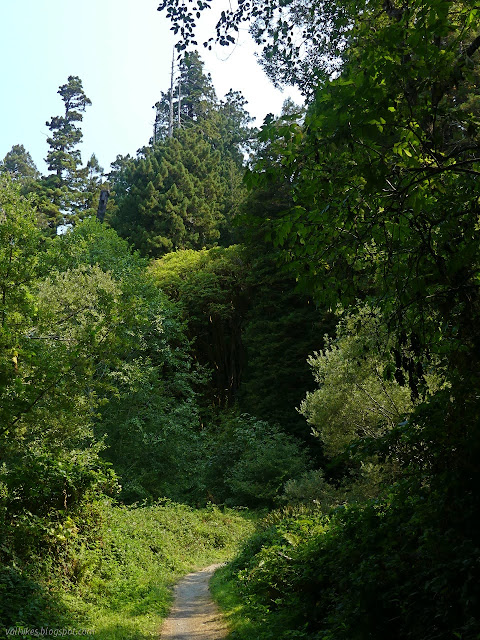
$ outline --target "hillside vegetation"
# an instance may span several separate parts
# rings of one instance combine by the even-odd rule
[[[227,45],[245,22],[260,46],[263,68],[274,82],[296,84],[306,94],[304,107],[286,102],[281,115],[267,117],[260,131],[253,129],[243,96],[233,89],[220,100],[192,42],[198,16],[210,3],[164,0],[160,3],[180,35],[179,77],[157,102],[153,139],[134,156],[118,157],[105,177],[93,156],[84,168],[77,147],[84,110],[91,105],[76,75],[58,89],[66,112],[50,121],[49,175],[40,176],[23,145],[15,145],[0,165],[0,626],[93,625],[99,638],[147,638],[167,611],[171,582],[193,567],[234,556],[240,542],[245,541],[235,558],[215,577],[214,590],[238,640],[477,640],[480,636],[479,439],[480,303],[480,109],[479,88],[480,10],[468,2],[438,0],[306,2],[302,0],[240,3],[221,13],[216,36]]]

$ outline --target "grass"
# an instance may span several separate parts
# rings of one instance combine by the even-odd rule
[[[155,506],[131,508],[108,507],[99,544],[90,549],[79,546],[72,569],[72,587],[62,594],[61,599],[75,621],[70,626],[95,629],[95,640],[145,640],[158,636],[162,621],[167,616],[171,602],[171,586],[184,574],[212,563],[225,561],[232,557],[242,541],[253,531],[254,526],[251,515],[230,510],[220,510],[214,506],[203,509],[193,509],[187,506],[167,502]]]
[[[210,588],[213,598],[217,603],[222,611],[230,631],[229,640],[276,640],[281,637],[287,637],[283,635],[286,628],[282,616],[272,615],[270,611],[262,611],[262,607],[248,599],[242,592],[237,577],[233,575],[231,568],[227,566],[219,569],[214,575],[210,583]],[[290,630],[289,637],[294,638],[294,634]],[[305,638],[300,633],[298,638]]]
[[[228,626],[231,630],[229,637],[233,640],[258,640],[259,636],[258,623],[250,618],[245,602],[232,579],[231,572],[229,567],[223,567],[216,572],[212,578],[210,584],[210,589],[213,597],[222,610]]]

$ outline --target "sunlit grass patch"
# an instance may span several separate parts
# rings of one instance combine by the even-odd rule
[[[62,599],[70,611],[77,627],[94,628],[97,640],[143,640],[158,636],[161,623],[168,613],[172,597],[171,587],[184,574],[212,563],[230,559],[240,543],[253,529],[253,523],[246,513],[242,515],[232,510],[221,510],[214,506],[202,509],[166,502],[155,506],[131,508],[119,507],[108,507],[98,546],[91,549],[80,548],[77,553],[73,587]]]

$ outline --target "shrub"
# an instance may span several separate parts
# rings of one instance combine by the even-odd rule
[[[282,503],[289,505],[317,505],[321,507],[324,512],[329,510],[332,506],[336,506],[343,503],[346,498],[346,492],[333,486],[326,481],[322,470],[309,470],[302,474],[299,478],[288,480],[285,484],[284,491],[278,500]]]
[[[246,414],[238,415],[233,414],[224,418],[219,431],[211,437],[213,453],[208,462],[207,481],[216,500],[229,504],[253,507],[264,507],[273,506],[275,498],[281,491],[286,481],[303,473],[309,467],[309,459],[299,442],[294,438],[282,432],[280,428]]]

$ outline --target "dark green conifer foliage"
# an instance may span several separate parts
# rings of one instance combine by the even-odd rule
[[[257,131],[250,126],[253,119],[246,108],[248,103],[240,91],[230,89],[223,100],[218,100],[212,83],[211,75],[204,72],[204,64],[197,51],[185,55],[179,64],[179,75],[173,89],[173,129],[196,127],[210,144],[222,154],[222,158],[231,157],[239,167],[244,165],[244,153],[250,149],[250,144]],[[163,140],[169,135],[170,97],[170,88],[153,107],[157,110],[153,143]],[[178,118],[179,100],[179,87],[180,89],[180,123]]]
[[[250,124],[252,119],[246,109],[246,101],[240,93],[231,89],[223,101],[217,100],[210,76],[204,73],[204,65],[196,51],[186,55],[180,63],[180,75],[173,89],[174,126],[170,138],[170,91],[166,92],[155,106],[157,114],[152,147],[143,148],[135,159],[118,156],[109,175],[116,203],[108,220],[123,237],[128,239],[145,255],[157,257],[174,250],[190,248],[197,249],[212,247],[216,244],[227,246],[236,242],[237,236],[232,221],[245,197],[246,190],[242,182],[245,153],[253,134]],[[178,120],[180,86],[180,127]]]
[[[40,175],[30,154],[22,144],[12,145],[12,148],[0,163],[0,173],[9,173],[12,178],[21,182],[29,182],[32,180],[38,179]]]
[[[102,186],[102,180],[104,169],[100,165],[98,160],[95,154],[93,154],[82,171],[84,175],[84,190],[85,198],[83,206],[85,210],[83,215],[94,214],[97,210],[99,197]]]
[[[217,99],[210,74],[204,74],[204,64],[197,51],[193,51],[185,55],[179,62],[176,81],[174,83],[172,99],[170,87],[167,92],[163,92],[160,100],[155,104],[156,114],[153,140],[154,144],[168,136],[170,115],[170,101],[173,100],[173,128],[187,127],[204,122],[210,115],[216,104]]]
[[[217,111],[219,139],[218,146],[222,153],[222,156],[229,156],[236,162],[238,166],[243,166],[245,162],[244,154],[251,150],[251,144],[256,135],[257,130],[251,127],[253,119],[247,109],[248,102],[240,91],[230,89],[223,99],[219,102]]]
[[[51,136],[46,140],[50,146],[46,159],[49,169],[52,173],[45,181],[46,188],[51,190],[54,204],[58,206],[69,215],[76,212],[81,198],[80,193],[84,176],[79,169],[81,162],[81,152],[76,148],[81,141],[83,136],[82,132],[78,125],[83,119],[83,114],[91,102],[84,92],[81,79],[77,76],[69,76],[67,83],[59,88],[58,93],[64,102],[65,112],[63,116],[55,116],[46,124],[51,132]]]
[[[305,395],[305,391],[312,389],[312,375],[306,360],[310,354],[323,348],[325,334],[334,328],[333,314],[323,312],[306,295],[296,291],[294,279],[280,269],[275,252],[264,246],[258,246],[255,252],[251,247],[247,280],[249,291],[249,309],[245,316],[242,337],[246,355],[246,364],[238,396],[240,407],[264,420],[280,424],[284,430],[314,445],[310,427],[296,409]]]
[[[177,130],[174,137],[154,146],[144,148],[138,158],[120,163],[119,169],[110,174],[116,197],[117,209],[110,217],[110,222],[122,237],[127,238],[146,256],[158,257],[172,250],[191,248],[197,249],[214,246],[220,237],[219,227],[223,219],[223,205],[224,187],[222,183],[220,157],[194,127],[183,130]]]
[[[207,118],[211,109],[215,103],[216,99],[216,94],[212,83],[211,74],[204,74],[204,64],[197,51],[185,55],[180,64],[180,78],[179,78],[181,101],[180,118],[180,125],[186,126]]]

